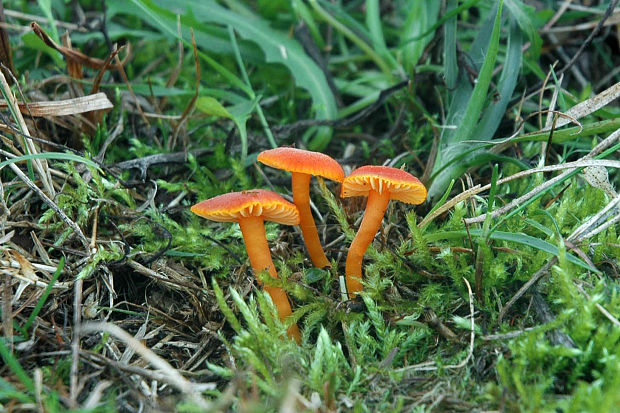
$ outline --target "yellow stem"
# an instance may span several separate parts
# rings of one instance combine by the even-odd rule
[[[362,262],[364,254],[372,242],[380,226],[390,199],[390,192],[385,190],[380,193],[371,189],[369,193],[366,209],[359,229],[350,247],[347,257],[345,270],[347,290],[351,299],[355,298],[357,294],[363,287],[361,282],[362,276]]]
[[[325,254],[321,244],[313,216],[311,211],[309,193],[309,188],[311,176],[312,175],[292,172],[292,184],[293,200],[299,211],[300,219],[300,224],[299,224],[308,253],[312,262],[315,267],[322,268],[331,266],[331,265]]]
[[[263,217],[250,216],[241,218],[239,223],[252,268],[255,275],[266,269],[273,278],[279,278],[272,260],[266,237]],[[285,291],[278,287],[267,287],[263,288],[268,292],[278,311],[279,318],[283,321],[292,314],[292,311],[288,297]],[[298,328],[296,324],[292,324],[288,330],[288,336],[294,338],[299,344],[301,336]]]

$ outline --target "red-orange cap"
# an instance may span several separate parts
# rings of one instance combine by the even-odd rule
[[[266,220],[288,225],[299,225],[299,213],[296,206],[279,195],[271,191],[262,189],[255,189],[246,191],[228,193],[214,197],[196,204],[191,207],[192,212],[204,218],[220,222],[236,222],[245,217],[254,216],[261,216]]]
[[[395,168],[383,166],[363,166],[355,170],[348,176],[344,180],[342,184],[341,197],[366,196],[372,190],[382,193],[384,191],[390,191],[390,199],[392,199],[412,204],[420,204],[424,202],[427,195],[427,191],[424,185],[417,178],[405,171]]]
[[[263,151],[258,155],[257,160],[271,167],[288,171],[324,177],[328,179],[340,182],[344,179],[344,172],[341,166],[332,158],[327,155],[317,152],[289,147],[282,147]]]

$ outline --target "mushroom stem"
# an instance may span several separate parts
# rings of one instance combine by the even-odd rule
[[[250,216],[239,219],[239,223],[252,268],[256,275],[266,269],[273,278],[278,278],[278,277],[270,252],[266,237],[263,218],[259,216]],[[273,302],[277,309],[280,320],[285,321],[286,318],[292,314],[292,311],[288,297],[286,293],[282,288],[266,286],[264,288],[269,294]],[[299,344],[301,337],[297,324],[292,324],[288,329],[288,336],[294,338]]]
[[[368,195],[368,199],[363,218],[358,231],[350,247],[346,260],[346,265],[345,269],[347,290],[350,298],[355,298],[358,292],[362,290],[362,262],[364,254],[372,242],[381,224],[390,199],[390,192],[384,189],[381,193],[372,189]]]
[[[329,267],[331,265],[325,254],[321,244],[313,216],[311,210],[310,203],[309,190],[311,175],[302,173],[293,172],[291,185],[293,194],[293,201],[299,210],[300,220],[299,224],[306,247],[311,260],[314,266],[320,268]]]

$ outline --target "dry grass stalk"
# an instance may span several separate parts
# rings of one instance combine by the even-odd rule
[[[127,346],[131,347],[134,352],[138,354],[157,369],[163,376],[163,380],[180,391],[187,396],[202,409],[206,410],[210,408],[210,404],[200,395],[200,391],[213,387],[212,383],[203,383],[201,384],[193,383],[184,378],[178,371],[165,360],[156,354],[121,328],[113,324],[104,322],[88,322],[80,326],[77,335],[82,335],[92,333],[107,333],[120,340]]]
[[[20,132],[25,135],[22,139],[18,139],[22,146],[22,150],[28,154],[37,154],[38,150],[31,138],[24,137],[30,135],[26,124],[19,109],[17,100],[13,94],[7,81],[3,73],[0,70],[0,87],[2,87],[4,91],[4,95],[9,99],[7,103],[9,104],[17,122]],[[33,159],[32,163],[40,178],[43,186],[48,195],[52,198],[56,195],[47,163],[45,159]]]
[[[87,112],[111,109],[113,106],[104,93],[98,93],[76,98],[53,101],[28,103],[20,102],[16,102],[21,113],[36,117],[48,117],[74,115]],[[0,99],[0,109],[8,108],[8,103]]]

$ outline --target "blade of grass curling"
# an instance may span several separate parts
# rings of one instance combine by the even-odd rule
[[[554,215],[549,212],[548,210],[540,208],[537,212],[545,215],[550,219],[553,224],[555,228],[555,235],[557,235],[562,240],[562,236],[560,227]],[[542,227],[546,229],[553,234],[553,232],[547,228],[540,225],[539,230],[541,226]]]
[[[57,268],[48,284],[43,293],[39,299],[28,319],[23,327],[24,331],[27,333],[35,319],[38,315],[40,311],[45,303],[55,284],[59,277],[64,267],[66,257],[62,256],[59,261]]]

